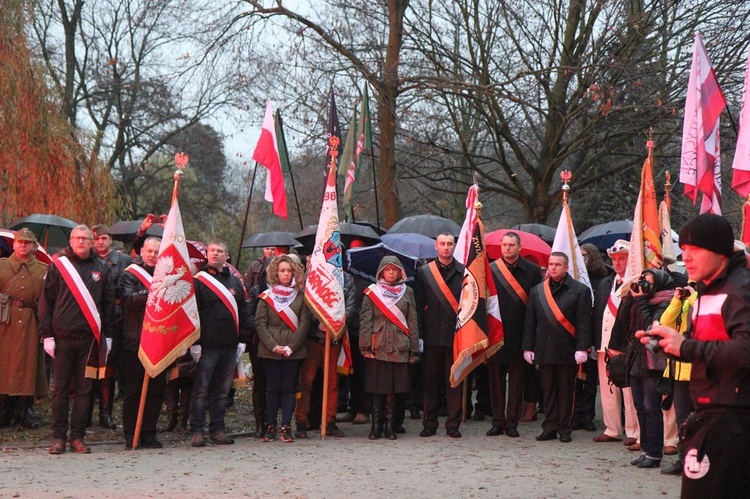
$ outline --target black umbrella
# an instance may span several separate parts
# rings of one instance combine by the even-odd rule
[[[140,228],[143,219],[139,220],[121,221],[114,224],[110,227],[111,236],[115,240],[122,241],[123,243],[130,244],[134,242],[137,236],[137,232]],[[163,226],[155,224],[147,229],[146,234],[147,236],[162,237],[163,233]]]
[[[547,243],[551,245],[554,241],[556,230],[555,228],[542,224],[536,223],[528,223],[524,224],[517,224],[510,229],[515,229],[532,234],[537,236]]]
[[[33,214],[11,224],[9,228],[15,230],[25,227],[32,231],[37,237],[41,246],[47,248],[50,246],[59,248],[68,246],[71,231],[78,225],[76,222],[56,215],[46,214]]]
[[[376,275],[381,259],[385,256],[396,256],[401,262],[406,272],[407,278],[407,283],[413,281],[419,261],[418,258],[398,252],[382,243],[379,243],[372,246],[359,248],[354,248],[346,251],[346,271],[351,274],[362,278],[374,283],[376,282]]]
[[[365,245],[372,245],[380,242],[380,237],[373,229],[368,226],[354,223],[340,222],[339,227],[342,243],[346,248],[350,247],[352,240],[357,239],[363,241]],[[301,244],[304,248],[305,254],[311,254],[315,245],[315,240],[317,232],[317,224],[307,226],[300,232],[295,237]]]
[[[243,242],[242,247],[256,247],[279,246],[283,246],[294,247],[299,245],[299,241],[296,240],[291,232],[279,231],[270,231],[272,232],[258,233],[249,237]]]
[[[446,233],[458,236],[461,230],[461,226],[457,223],[449,219],[442,217],[428,214],[426,215],[416,215],[403,218],[394,224],[387,232],[388,234],[397,233],[418,233],[434,239],[442,233]]]

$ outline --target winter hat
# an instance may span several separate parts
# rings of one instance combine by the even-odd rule
[[[704,213],[687,221],[680,230],[679,235],[679,243],[680,247],[687,245],[699,247],[724,256],[731,257],[734,250],[734,235],[732,227],[724,217],[709,213]]]

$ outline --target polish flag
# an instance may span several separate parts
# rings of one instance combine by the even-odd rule
[[[272,101],[268,99],[261,134],[252,157],[254,161],[268,169],[268,173],[266,179],[265,200],[273,203],[273,213],[287,220],[287,206],[286,193],[280,159],[273,117]]]
[[[726,105],[726,101],[717,80],[699,33],[696,33],[693,50],[693,56],[685,107],[680,174],[680,180],[685,186],[685,195],[695,203],[699,194],[703,193],[701,213],[707,212],[721,214],[721,176],[720,159],[719,118]]]

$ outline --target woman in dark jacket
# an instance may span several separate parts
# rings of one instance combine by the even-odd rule
[[[267,270],[267,280],[269,288],[259,296],[256,313],[255,322],[260,342],[258,346],[258,356],[264,359],[266,382],[267,429],[263,440],[269,442],[275,440],[278,411],[281,405],[282,415],[281,440],[286,443],[293,442],[294,438],[290,425],[294,409],[299,367],[302,361],[307,355],[305,341],[310,323],[310,316],[304,301],[304,279],[301,265],[295,262],[287,254],[274,258]]]
[[[415,301],[412,289],[405,285],[406,273],[398,257],[386,256],[381,260],[376,277],[378,282],[366,288],[361,310],[359,345],[365,360],[365,390],[372,395],[372,425],[369,439],[374,440],[380,438],[384,431],[386,438],[397,439],[393,428],[393,419],[394,397],[409,391],[408,364],[416,362],[419,353],[418,342],[419,335]]]
[[[663,434],[663,418],[661,408],[662,397],[656,387],[666,366],[666,355],[660,349],[656,354],[650,351],[635,338],[635,331],[648,329],[654,321],[658,321],[674,295],[674,282],[668,273],[658,269],[648,269],[642,273],[637,283],[631,284],[631,290],[618,311],[618,321],[629,325],[627,329],[627,354],[630,365],[630,384],[640,427],[641,455],[630,463],[641,468],[655,468],[660,466],[662,456]]]

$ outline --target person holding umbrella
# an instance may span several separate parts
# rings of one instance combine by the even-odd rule
[[[409,390],[408,364],[414,364],[419,358],[419,335],[415,302],[413,290],[405,285],[406,273],[399,259],[394,256],[385,256],[381,261],[377,274],[377,283],[371,285],[366,289],[361,311],[359,338],[359,345],[365,360],[365,390],[372,395],[372,425],[368,439],[377,440],[385,433],[386,438],[394,440],[397,438],[393,427],[394,415],[394,399]]]

